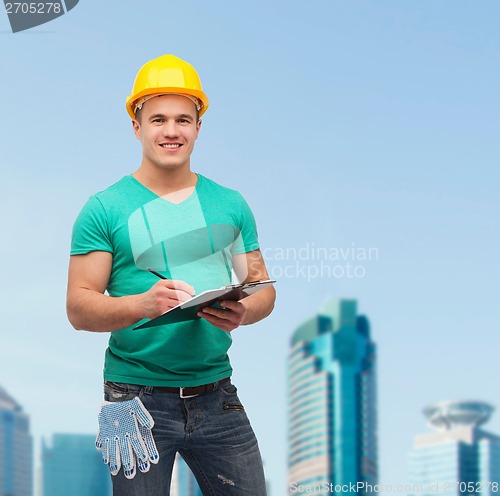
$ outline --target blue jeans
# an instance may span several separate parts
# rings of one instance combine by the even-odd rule
[[[154,419],[153,435],[160,455],[158,464],[152,464],[148,473],[138,472],[133,479],[125,479],[122,468],[117,475],[112,477],[114,496],[170,496],[170,485],[175,456],[178,451],[195,476],[204,496],[266,496],[265,480],[262,463],[257,441],[242,404],[238,399],[236,387],[230,382],[218,385],[215,390],[192,398],[181,399],[178,394],[158,391],[154,387],[105,382],[104,395],[106,402],[126,401],[138,396]]]

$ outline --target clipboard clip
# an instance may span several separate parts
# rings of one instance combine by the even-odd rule
[[[247,283],[241,284],[237,284],[225,286],[225,289],[235,289],[239,288],[244,289],[244,288],[253,286],[261,283],[260,279],[255,281],[251,281]]]

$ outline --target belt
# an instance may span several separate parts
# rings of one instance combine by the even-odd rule
[[[226,383],[230,381],[230,377],[228,377],[213,383],[192,387],[174,387],[154,386],[154,391],[179,394],[180,398],[188,398],[198,396],[198,395],[213,391],[218,387],[216,386]]]

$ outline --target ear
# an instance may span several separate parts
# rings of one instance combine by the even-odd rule
[[[133,131],[137,139],[139,140],[141,139],[140,130],[140,125],[138,121],[134,119],[132,121],[132,125]]]
[[[202,123],[203,122],[199,119],[197,123],[196,124],[196,139],[197,139],[199,134]]]

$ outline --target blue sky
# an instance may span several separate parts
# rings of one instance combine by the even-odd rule
[[[141,156],[139,143],[134,139],[124,104],[138,68],[149,59],[170,52],[190,61],[198,70],[211,103],[192,160],[193,169],[244,194],[257,219],[261,244],[271,256],[280,250],[305,248],[376,248],[377,259],[355,262],[363,268],[363,277],[318,277],[308,280],[300,272],[279,278],[277,309],[267,321],[235,332],[231,356],[240,393],[258,434],[274,496],[286,492],[286,408],[285,369],[289,338],[295,327],[315,313],[327,298],[357,298],[360,312],[368,316],[378,348],[380,479],[386,483],[406,482],[406,456],[415,434],[427,431],[421,411],[427,404],[444,399],[480,399],[499,406],[498,307],[500,201],[498,195],[500,88],[498,16],[500,5],[496,0],[360,1],[269,2],[187,1],[180,3],[150,0],[145,7],[131,1],[97,3],[83,0],[69,13],[48,24],[13,36],[6,15],[0,15],[1,94],[2,100],[1,144],[3,229],[1,251],[4,260],[1,314],[3,324],[0,366],[0,382],[31,414],[33,433],[39,437],[58,432],[94,432],[101,395],[101,375],[106,336],[72,331],[65,317],[65,286],[71,226],[87,197],[136,169]],[[267,260],[272,273],[297,262],[290,256],[286,261]],[[494,415],[488,427],[500,434],[500,414]],[[319,266],[317,260],[301,260],[300,265]]]

